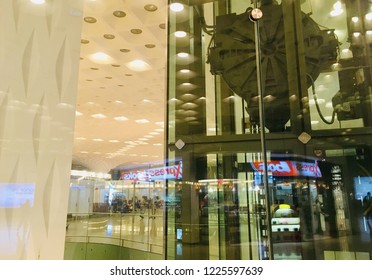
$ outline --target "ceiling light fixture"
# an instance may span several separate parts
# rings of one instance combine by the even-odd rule
[[[102,64],[111,64],[115,61],[114,60],[112,57],[107,54],[103,52],[98,52],[91,55],[90,55],[89,59],[95,63]]]
[[[146,71],[151,69],[150,65],[144,61],[137,59],[139,60],[134,60],[126,64],[128,68],[134,71]]]
[[[140,29],[131,29],[131,33],[134,34],[136,34],[137,35],[142,33],[142,30]]]
[[[180,3],[173,3],[171,4],[170,5],[170,9],[175,12],[179,12],[183,10],[184,10],[184,5]]]
[[[45,0],[32,0],[30,1],[34,4],[40,5],[45,3]]]
[[[101,119],[105,118],[107,117],[103,114],[98,113],[100,114],[95,114],[91,115],[91,117]]]
[[[148,4],[144,6],[144,8],[146,11],[153,12],[157,10],[158,8],[156,5],[152,4]]]
[[[85,17],[84,20],[85,22],[90,23],[96,23],[97,22],[96,18],[88,16],[89,17]]]
[[[126,121],[129,119],[127,117],[123,116],[117,116],[119,117],[114,117],[114,120],[119,121]]]
[[[126,13],[124,11],[118,10],[116,11],[114,11],[113,14],[115,17],[122,18],[126,16]]]
[[[147,123],[150,121],[146,119],[139,119],[134,122],[139,123]]]

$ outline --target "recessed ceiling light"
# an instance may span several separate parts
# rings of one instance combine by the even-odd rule
[[[128,49],[122,48],[124,49],[120,49],[121,52],[126,53],[130,52],[130,50]]]
[[[113,15],[117,17],[122,18],[126,16],[126,13],[124,11],[118,10],[116,11],[115,12],[114,10]]]
[[[119,140],[118,140],[112,139],[114,140],[109,140],[110,143],[119,143]]]
[[[88,44],[90,41],[86,39],[81,39],[81,43],[84,44]]]
[[[159,28],[164,29],[166,29],[166,24],[164,23],[160,24],[159,23]]]
[[[146,11],[153,12],[157,10],[158,9],[156,5],[152,4],[148,4],[144,6],[144,8]]]
[[[86,151],[80,151],[80,153],[84,154],[88,154],[88,152]]]
[[[80,112],[76,111],[75,115],[78,116],[84,115]]]
[[[110,40],[115,38],[115,35],[111,34],[105,34],[102,36],[106,39],[110,39]]]
[[[98,52],[93,54],[89,57],[93,62],[101,64],[113,64],[111,63],[115,61],[114,60],[112,57],[107,54],[103,52]],[[93,69],[92,67],[91,69]],[[95,68],[94,70],[96,70]]]
[[[45,0],[30,0],[33,4],[37,4],[38,5],[46,3],[45,2]]]
[[[102,114],[98,113],[100,114],[95,114],[91,115],[91,117],[96,118],[102,118],[100,119],[105,118],[107,117],[103,114]]]
[[[94,140],[92,141],[99,142],[103,142],[104,140],[100,138],[96,138],[91,140]]]
[[[138,138],[138,140],[145,141],[149,140],[146,138]]]
[[[136,120],[135,122],[140,123],[147,123],[150,121],[146,119],[138,119],[140,120]]]
[[[79,140],[86,140],[86,138],[84,137],[77,137],[74,139]]]
[[[188,69],[181,69],[180,72],[183,73],[188,73],[191,71]]]
[[[113,118],[115,119],[113,120],[120,121],[126,121],[129,119],[127,117],[123,116],[118,116]]]
[[[116,64],[112,64],[112,67],[120,67],[122,65]]]
[[[134,60],[126,64],[128,68],[134,71],[146,71],[151,69],[149,68],[151,68],[149,64],[142,60]]]
[[[180,3],[173,3],[170,5],[170,9],[175,12],[179,12],[183,10],[184,9],[184,5]]]
[[[155,44],[146,44],[145,47],[148,48],[155,48]]]
[[[153,135],[159,135],[161,133],[157,132],[151,132],[148,134]]]
[[[92,17],[88,17],[90,16],[84,18],[84,20],[85,22],[90,23],[96,23],[97,22],[96,18]]]
[[[137,34],[135,35],[140,34],[142,33],[142,30],[140,29],[131,29],[131,33],[133,34]]]

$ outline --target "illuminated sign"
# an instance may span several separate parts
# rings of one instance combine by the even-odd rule
[[[143,170],[125,171],[121,172],[121,179],[125,180],[146,181],[160,180],[169,179],[182,179],[182,161],[181,161],[176,164],[176,165],[154,168]]]
[[[27,183],[23,184],[19,183],[0,183],[0,208],[18,208],[23,206],[32,207],[34,202],[35,185],[31,183]]]
[[[314,163],[305,162],[291,161],[285,161],[276,160],[267,162],[267,169],[268,173],[270,173],[274,176],[283,176],[292,177],[296,176],[317,177],[322,177],[321,172],[316,162]],[[251,162],[251,166],[255,171],[262,172],[264,171],[264,162]]]

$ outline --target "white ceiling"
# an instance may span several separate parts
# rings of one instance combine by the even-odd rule
[[[107,172],[120,165],[129,166],[163,162],[164,154],[164,130],[166,82],[166,37],[167,7],[166,0],[85,0],[84,17],[92,17],[96,19],[96,23],[83,22],[79,82],[76,111],[82,114],[77,114],[75,128],[75,135],[73,155],[73,166],[96,172]],[[147,63],[148,69],[143,71],[131,70],[127,64],[132,61],[140,59]],[[101,52],[109,56],[102,61],[92,61],[90,55]],[[155,5],[156,11],[149,11],[145,10],[145,5]],[[124,17],[114,17],[114,11],[121,11],[125,13]],[[106,39],[104,34],[115,35],[113,39]],[[141,34],[133,34],[131,30],[142,30]],[[103,114],[105,118],[93,118],[97,114]],[[139,123],[144,119],[149,121],[146,123]]]

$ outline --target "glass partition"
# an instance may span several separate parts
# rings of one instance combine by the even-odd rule
[[[73,244],[84,244],[85,247],[91,244],[102,244],[118,246],[121,250],[119,254],[114,258],[125,258],[125,250],[136,250],[153,254],[163,258],[164,242],[164,219],[163,215],[164,195],[164,182],[160,180],[152,181],[122,180],[111,181],[88,178],[86,179],[71,179],[70,194],[67,225],[66,230],[66,243]],[[81,257],[89,260],[89,251]],[[97,253],[96,253],[95,258],[105,258]]]
[[[372,5],[369,1],[357,0],[331,1],[309,0],[296,1],[184,0],[169,9],[168,121],[167,158],[170,162],[182,161],[182,178],[167,180],[166,209],[166,259],[371,259],[372,216],[367,196],[372,190],[369,184],[371,177],[371,87]]]

